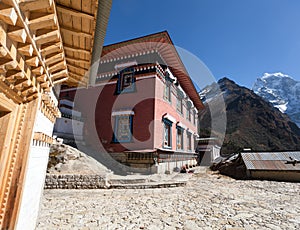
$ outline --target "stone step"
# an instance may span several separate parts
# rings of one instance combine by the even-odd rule
[[[139,179],[111,179],[108,181],[112,184],[142,184],[147,182],[147,179],[141,178]]]
[[[181,187],[185,186],[187,182],[186,181],[183,181],[179,182],[170,182],[156,183],[152,183],[134,184],[111,184],[109,187],[109,189],[144,189],[161,188],[166,188],[177,187]]]

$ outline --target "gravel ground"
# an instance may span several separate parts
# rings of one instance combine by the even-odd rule
[[[300,183],[292,183],[265,181],[239,181],[210,172],[191,175],[186,187],[155,189],[120,189],[98,190],[45,190],[38,221],[37,229],[148,229],[152,230],[165,229],[188,229],[192,230],[199,229],[300,229]]]

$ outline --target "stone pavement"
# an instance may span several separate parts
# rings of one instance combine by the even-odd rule
[[[185,187],[149,189],[119,189],[97,190],[44,190],[44,196],[38,221],[37,229],[148,229],[152,230],[165,229],[184,229],[188,230],[205,229],[300,229],[300,183],[293,183],[262,181],[240,181],[212,173],[212,172],[189,175],[190,179]]]

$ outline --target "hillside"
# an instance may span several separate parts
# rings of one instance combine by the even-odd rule
[[[239,86],[234,82],[226,78],[222,78],[219,82],[206,87],[201,93],[206,99],[205,105],[206,109],[199,114],[200,124],[200,132],[201,136],[222,136],[222,131],[217,124],[212,131],[211,124],[212,117],[215,122],[219,118],[225,122],[223,117],[226,110],[227,120],[227,127],[223,145],[221,150],[222,154],[229,154],[240,151],[244,148],[250,148],[254,151],[269,151],[292,150],[300,150],[300,130],[295,123],[292,122],[289,117],[281,112],[252,91],[244,87]],[[225,107],[221,107],[222,97],[224,97]]]

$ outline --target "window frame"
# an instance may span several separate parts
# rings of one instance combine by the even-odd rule
[[[192,108],[192,104],[191,101],[187,100],[186,107],[186,117],[189,122],[192,122],[191,117],[192,116],[191,112]]]
[[[191,108],[187,106],[186,110],[187,112],[186,116],[188,121],[192,122],[191,121]]]
[[[164,89],[164,98],[167,102],[171,103],[171,86],[172,86],[170,82],[166,81]]]
[[[181,90],[177,88],[177,100],[176,109],[182,116],[183,114],[183,104],[184,94]]]
[[[112,142],[115,143],[128,143],[132,142],[133,138],[133,115],[117,115],[116,117],[115,115],[114,127],[113,138]],[[123,140],[119,140],[117,136],[118,131],[119,127],[119,121],[120,117],[126,117],[124,116],[129,117],[129,134],[128,139]]]
[[[165,80],[164,95],[164,99],[169,102],[171,103],[172,99],[171,101],[172,93],[172,84],[174,81],[175,80],[171,78],[169,72],[166,72],[165,75]]]
[[[188,132],[187,133],[187,151],[192,151],[192,133]]]
[[[117,88],[117,94],[128,93],[136,92],[136,82],[134,70],[134,67],[129,67],[121,71],[120,72],[118,75]],[[130,86],[124,87],[124,81],[126,76],[128,75],[131,74],[131,81]]]
[[[176,126],[176,137],[177,135],[176,142],[176,150],[184,150],[184,128],[180,127],[181,126]],[[181,144],[181,148],[178,147],[179,135],[179,131],[181,132],[181,136],[180,140]]]
[[[163,148],[170,149],[172,149],[172,128],[173,122],[166,118],[163,118]],[[166,129],[167,125],[169,128],[169,133],[168,137],[169,141],[169,145],[165,145]]]
[[[197,111],[193,110],[193,124],[196,125],[196,112]]]

